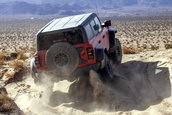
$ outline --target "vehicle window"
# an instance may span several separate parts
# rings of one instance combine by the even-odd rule
[[[38,49],[41,50],[46,50],[51,47],[54,43],[58,43],[60,41],[64,41],[70,43],[71,45],[75,45],[80,44],[84,42],[82,34],[82,31],[79,29],[75,29],[77,30],[71,30],[62,32],[52,33],[47,34],[49,33],[45,34],[47,35],[42,35],[38,38],[38,42],[39,46]]]
[[[92,30],[90,24],[87,24],[85,27],[86,35],[87,33],[88,40],[91,40],[94,35]]]
[[[98,32],[102,31],[101,23],[100,22],[98,18],[96,17],[95,16],[94,20],[96,24],[97,26],[98,24],[98,28],[99,26]]]
[[[91,26],[95,36],[96,34],[97,36],[98,32],[94,27],[96,24],[94,20],[93,19],[90,23]]]

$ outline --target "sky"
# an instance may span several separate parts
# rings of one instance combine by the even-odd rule
[[[5,3],[17,1],[23,1],[31,3],[35,3],[39,4],[44,3],[56,3],[63,4],[71,2],[86,2],[90,3],[93,2],[97,2],[97,4],[105,2],[116,4],[123,5],[129,4],[130,5],[134,4],[141,5],[149,5],[147,4],[156,5],[164,5],[164,4],[168,5],[172,5],[172,0],[0,0],[1,3]]]

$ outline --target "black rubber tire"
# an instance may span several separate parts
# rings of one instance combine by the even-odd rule
[[[105,67],[104,67],[100,70],[99,71],[100,74],[103,82],[109,81],[113,80],[114,76],[114,75],[113,71],[112,66],[109,59],[107,55],[105,53],[105,60],[104,64],[105,62]]]
[[[115,44],[115,48],[114,52],[110,53],[109,56],[109,57],[112,61],[112,63],[117,65],[121,64],[122,58],[122,50],[120,41],[118,39],[114,40],[116,41]]]
[[[40,73],[39,74],[33,66],[33,69],[31,71],[31,75],[33,79],[35,84],[41,84],[42,82],[40,76],[41,78]]]
[[[49,69],[54,71],[57,75],[62,75],[60,76],[66,77],[68,76],[78,67],[79,63],[79,55],[76,49],[71,45],[67,43],[63,42],[59,43],[57,43],[51,46],[48,50],[46,54],[45,59],[47,65]]]
[[[41,77],[40,73],[38,73],[35,67],[34,60],[35,59],[32,59],[30,64],[31,70],[31,76],[33,79],[35,84],[41,84],[42,82],[40,77]]]

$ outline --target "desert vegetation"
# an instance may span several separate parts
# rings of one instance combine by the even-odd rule
[[[38,30],[46,24],[49,20],[17,20],[15,21],[1,21],[0,24],[0,69],[1,67],[0,78],[3,79],[8,79],[12,78],[22,70],[29,68],[29,62],[31,58],[35,51],[36,45],[36,34]],[[113,25],[118,31],[117,35],[116,35],[120,40],[122,44],[123,48],[123,53],[126,54],[134,54],[140,52],[146,51],[147,50],[170,49],[172,48],[172,18],[157,18],[153,17],[154,18],[143,18],[121,19],[115,19],[112,21]]]
[[[17,52],[21,51],[25,52],[30,51],[34,51],[36,38],[35,36],[37,32],[41,27],[47,23],[47,21],[30,21],[24,20],[26,21],[14,21],[4,22],[0,22],[0,47],[1,47],[0,51],[3,52]]]
[[[166,18],[157,17],[145,18],[141,17],[143,18],[133,18],[126,20],[128,19],[120,19],[122,20],[116,19],[118,20],[113,21],[113,26],[118,30],[117,37],[120,38],[121,41],[123,46],[133,48],[137,48],[147,50],[153,50],[164,49],[168,49],[172,48],[172,20],[170,17]]]
[[[22,74],[26,73],[26,71],[28,71],[30,59],[35,51],[36,45],[35,47],[36,39],[36,33],[43,25],[47,23],[46,21],[28,21],[24,20],[26,21],[16,21],[0,22],[0,66],[0,75],[1,81],[2,83],[6,83],[12,80],[16,75],[22,77],[21,73]]]

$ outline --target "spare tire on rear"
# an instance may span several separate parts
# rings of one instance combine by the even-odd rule
[[[53,70],[57,75],[67,77],[65,76],[69,76],[78,66],[79,62],[79,55],[77,51],[73,46],[68,43],[60,42],[62,43],[57,43],[51,46],[48,50],[46,54],[45,60],[48,67],[48,69]]]

